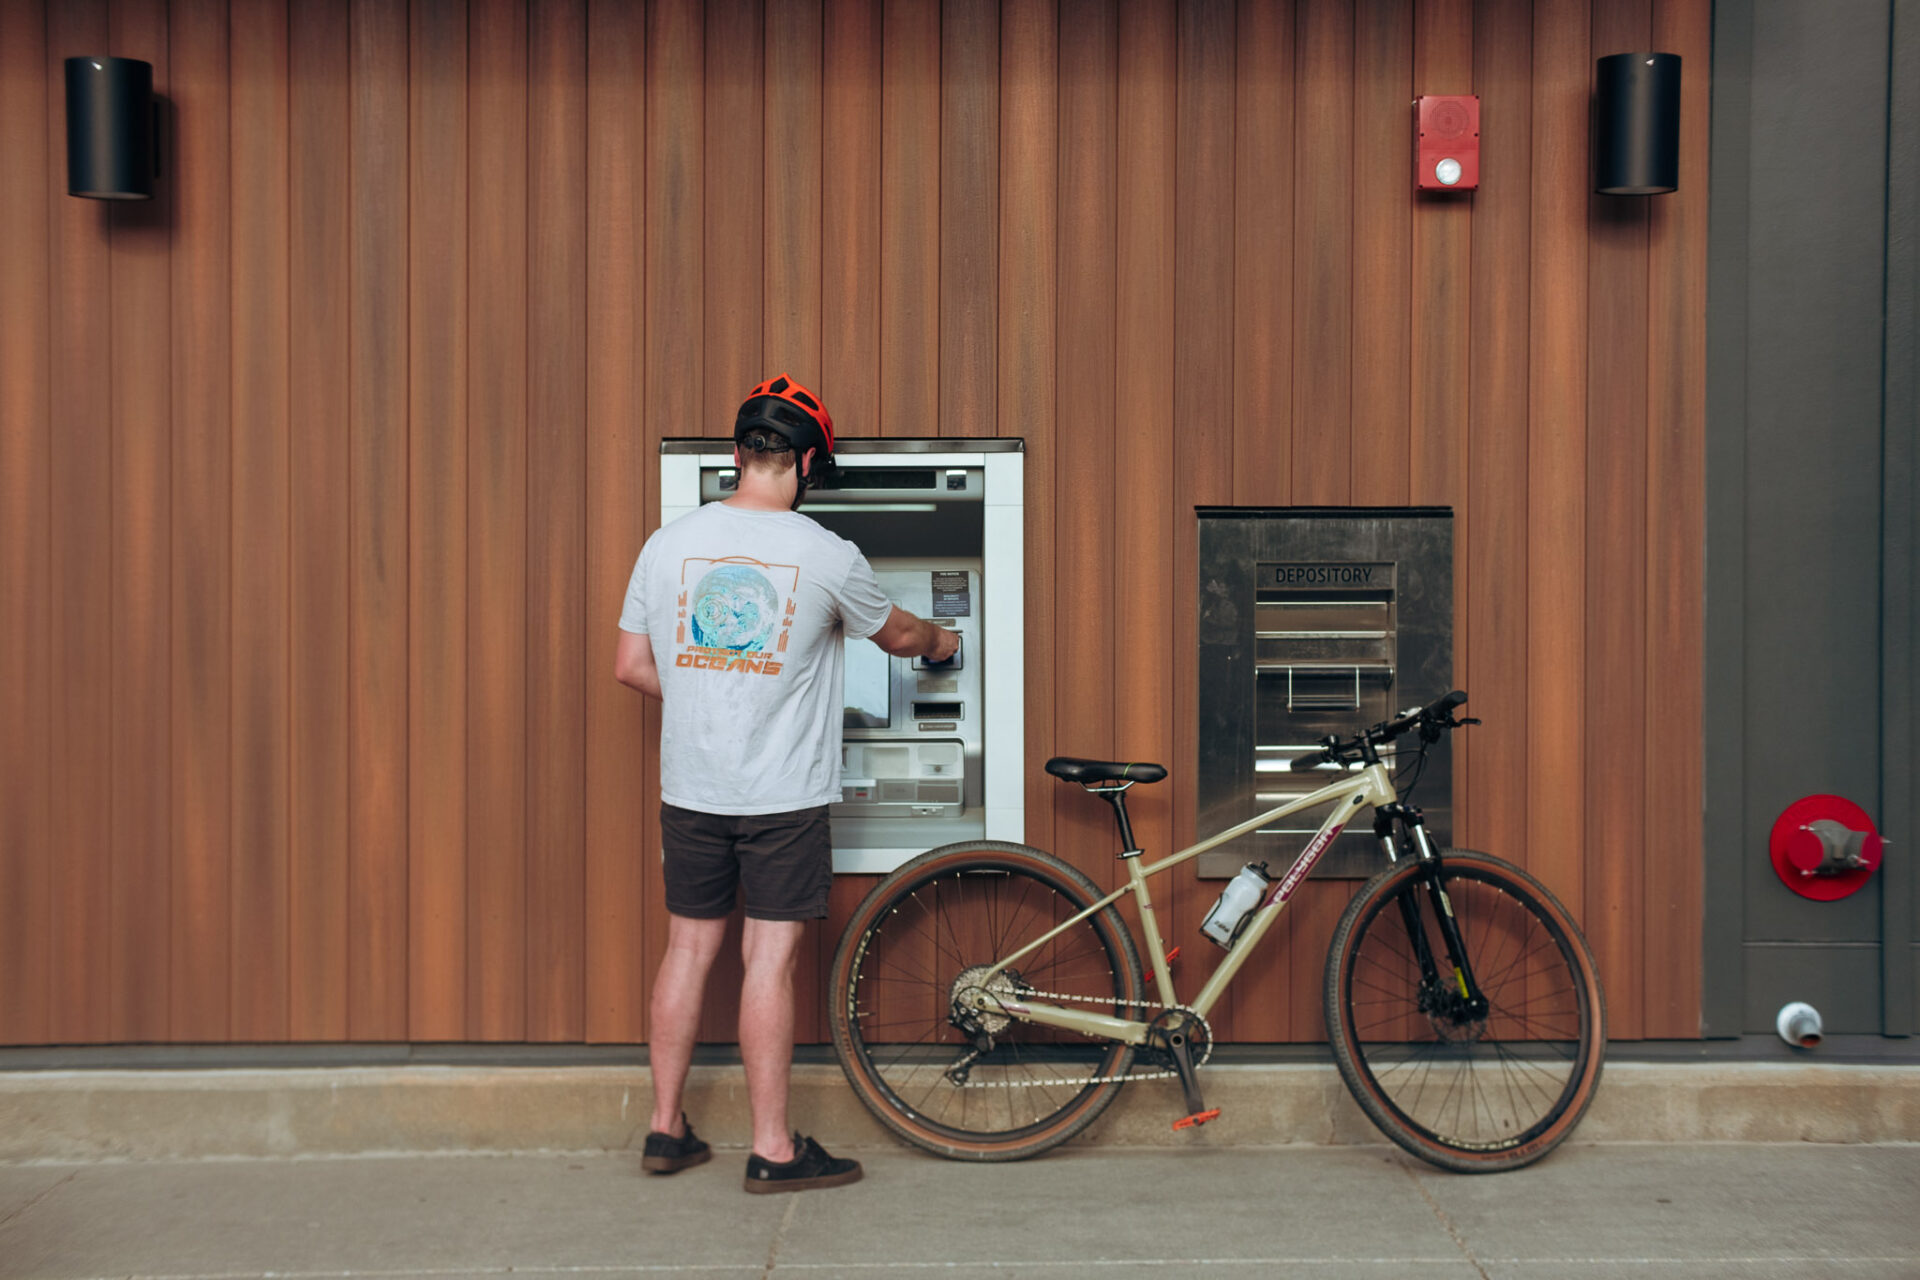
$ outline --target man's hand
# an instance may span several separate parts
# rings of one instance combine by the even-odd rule
[[[959,647],[960,637],[956,632],[929,623],[929,629],[933,632],[932,645],[921,654],[930,663],[945,662],[953,657]]]
[[[944,661],[952,657],[959,645],[959,636],[955,633],[931,623],[895,606],[884,624],[871,638],[876,645],[889,654],[901,657],[921,657],[929,661]]]

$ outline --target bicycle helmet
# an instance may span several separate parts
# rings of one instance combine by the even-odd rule
[[[737,411],[733,437],[737,445],[755,428],[768,430],[783,438],[796,457],[813,448],[814,459],[796,494],[795,507],[807,487],[820,487],[833,466],[834,430],[831,416],[817,396],[785,374],[756,385]]]

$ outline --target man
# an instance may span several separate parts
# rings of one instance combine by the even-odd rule
[[[832,864],[827,805],[840,797],[843,637],[869,639],[890,654],[944,661],[955,653],[959,637],[891,604],[859,549],[797,512],[804,494],[832,466],[833,422],[816,396],[784,375],[757,386],[735,415],[737,491],[666,525],[647,540],[634,569],[620,622],[616,679],[662,702],[661,817],[669,934],[652,995],[650,1052],[655,1102],[642,1167],[665,1174],[706,1161],[711,1151],[693,1133],[680,1106],[708,975],[737,896],[745,907],[739,1035],[754,1129],[745,1190],[776,1193],[858,1181],[862,1168],[788,1129],[787,1108],[794,1024],[793,971],[806,920],[826,917]]]

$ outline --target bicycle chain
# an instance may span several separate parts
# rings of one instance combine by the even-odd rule
[[[962,1088],[1079,1087],[1095,1084],[1178,1078],[1178,1070],[1167,1069],[1154,1072],[1132,1072],[1122,1075],[1013,1081],[974,1082],[970,1080]],[[1170,1004],[1142,999],[1124,1002],[1132,1006],[1188,1013],[1196,1019],[1205,1033],[1204,1052],[1193,1065],[1196,1070],[1210,1060],[1213,1040],[1210,1024],[1197,1010],[1183,1004]],[[1114,1004],[1113,997],[1086,996],[1030,990],[1019,992],[1021,998],[1036,998],[1052,1001],[1072,1001],[1096,1004]],[[998,995],[987,988],[974,987],[970,990],[982,991],[998,1000]],[[1003,1016],[1016,1017],[1002,1009]],[[980,1051],[973,1050],[975,1058]]]

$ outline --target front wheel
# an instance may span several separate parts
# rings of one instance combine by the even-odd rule
[[[1461,1173],[1519,1168],[1544,1156],[1568,1136],[1589,1106],[1599,1081],[1606,1043],[1604,1002],[1592,956],[1570,915],[1544,886],[1519,868],[1483,853],[1447,849],[1433,863],[1405,860],[1380,873],[1351,901],[1336,930],[1325,973],[1325,1010],[1336,1063],[1359,1104],[1389,1138],[1421,1159]],[[1450,913],[1465,955],[1453,956],[1443,926]],[[1466,973],[1470,973],[1483,1000],[1470,999]]]
[[[1139,962],[1130,936],[1111,905],[1076,924],[995,976],[987,976],[995,963],[1074,917],[1102,895],[1085,875],[1052,855],[1020,844],[980,841],[946,846],[921,855],[882,880],[855,911],[834,958],[828,985],[833,1046],[855,1094],[889,1130],[921,1148],[956,1160],[1001,1161],[1025,1158],[1056,1146],[1083,1130],[1111,1104],[1132,1061],[1131,1046],[1078,1036],[975,1007],[980,988],[1005,996],[1074,997],[1073,1006],[1128,1018],[1137,1016],[1142,987]]]

